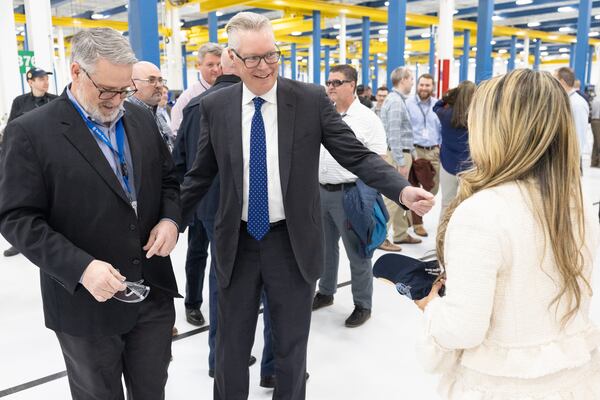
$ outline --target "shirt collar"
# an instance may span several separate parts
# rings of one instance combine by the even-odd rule
[[[198,75],[200,76],[199,81],[200,85],[206,90],[208,90],[212,85],[209,84],[203,77],[201,73]]]
[[[406,100],[408,96],[406,95],[405,95],[396,88],[393,88],[394,93],[395,92],[404,99]]]
[[[97,125],[104,127],[107,127],[104,124],[93,119],[85,109],[81,105],[77,100],[73,94],[70,89],[70,85],[66,88],[68,98],[79,107],[79,109],[84,113],[85,118]],[[119,112],[115,120],[111,122],[110,127],[114,126],[121,118],[125,112],[123,105],[120,106]]]
[[[242,103],[244,105],[252,102],[255,97],[260,97],[268,103],[277,104],[277,98],[276,94],[277,86],[277,80],[274,85],[268,92],[261,96],[257,96],[253,93],[250,90],[245,84],[243,84]]]
[[[358,98],[359,97],[355,96],[353,101],[350,105],[348,109],[343,113],[341,113],[345,116],[351,116],[356,115],[359,113],[359,109],[362,104]]]

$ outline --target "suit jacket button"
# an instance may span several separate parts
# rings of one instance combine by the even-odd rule
[[[135,265],[139,265],[140,264],[140,260],[138,258],[134,258],[136,259],[133,259],[132,263]]]
[[[133,224],[129,224],[131,225],[129,227],[130,231],[134,231],[136,228],[137,227]]]

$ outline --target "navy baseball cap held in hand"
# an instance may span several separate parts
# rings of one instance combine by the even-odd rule
[[[398,254],[385,254],[376,261],[373,267],[373,273],[374,277],[387,281],[395,286],[399,293],[407,297],[412,300],[419,300],[427,296],[430,292],[433,285],[440,277],[445,275],[437,260],[424,261]],[[444,295],[445,289],[444,287],[439,291],[440,297]]]
[[[26,76],[27,80],[30,80],[35,78],[53,74],[52,72],[48,72],[40,68],[38,68],[34,67],[27,71]]]

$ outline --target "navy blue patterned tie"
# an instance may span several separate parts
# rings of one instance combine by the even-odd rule
[[[256,96],[253,100],[255,107],[255,112],[253,116],[251,125],[250,142],[249,179],[248,213],[247,230],[249,234],[257,240],[261,240],[269,230],[268,188],[267,181],[266,146],[264,121],[261,112],[261,107],[266,100]]]

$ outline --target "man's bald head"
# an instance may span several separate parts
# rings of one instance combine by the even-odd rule
[[[222,71],[224,75],[238,75],[235,65],[233,61],[230,56],[229,52],[225,51],[223,51],[221,57],[221,65]]]
[[[162,85],[167,82],[162,80],[162,75],[160,69],[153,63],[145,61],[140,61],[133,65],[132,78],[138,90],[134,96],[143,102],[150,106],[155,106],[160,102],[162,95]]]

